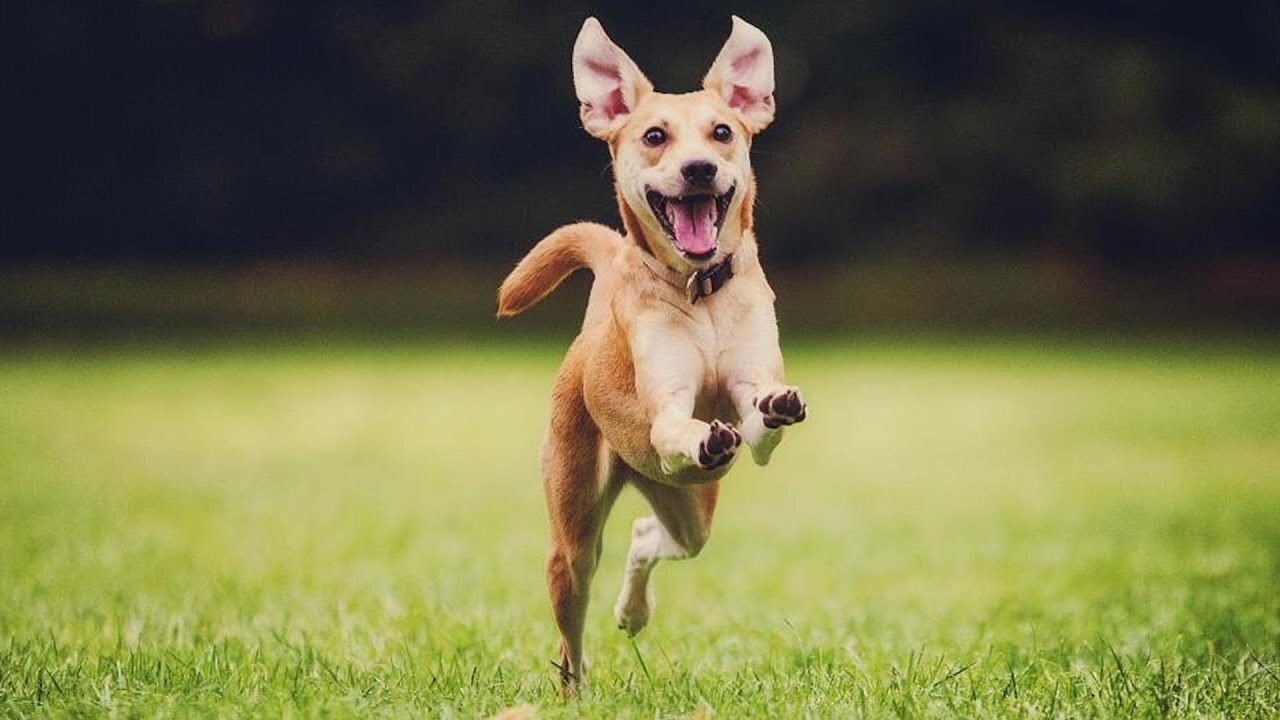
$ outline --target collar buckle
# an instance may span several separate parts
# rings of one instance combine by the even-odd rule
[[[686,282],[685,289],[689,304],[695,304],[699,298],[710,296],[724,286],[733,275],[731,262],[732,254],[724,258],[721,262],[707,269],[691,273]]]

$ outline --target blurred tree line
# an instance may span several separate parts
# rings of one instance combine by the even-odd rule
[[[662,91],[693,90],[727,34],[731,12],[765,29],[777,52],[779,116],[754,146],[763,195],[758,215],[767,254],[778,262],[875,257],[1045,256],[1114,267],[1185,267],[1206,262],[1277,258],[1280,221],[1280,4],[1265,0],[1200,5],[1157,2],[898,2],[518,3],[493,0],[390,2],[247,0],[157,0],[110,3],[37,0],[8,10],[17,100],[5,257],[212,260],[309,256],[355,260],[463,256],[509,261],[558,224],[583,217],[616,223],[605,148],[580,130],[570,75],[570,47],[583,18],[594,13]]]

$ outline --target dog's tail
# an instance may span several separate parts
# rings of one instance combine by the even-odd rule
[[[498,295],[498,317],[508,317],[519,313],[536,303],[552,291],[573,271],[582,267],[588,267],[598,276],[624,242],[622,237],[612,229],[596,223],[581,222],[561,227],[540,241],[517,265],[503,282]]]

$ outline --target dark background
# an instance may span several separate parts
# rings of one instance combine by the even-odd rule
[[[8,10],[15,79],[3,261],[10,322],[51,306],[58,282],[90,287],[106,268],[258,269],[307,267],[368,277],[398,271],[466,268],[478,278],[486,304],[502,274],[534,241],[559,224],[586,217],[616,224],[606,150],[579,128],[570,72],[571,45],[584,17],[594,13],[662,91],[693,90],[729,31],[729,14],[738,13],[768,33],[777,56],[778,118],[754,145],[762,195],[757,220],[765,257],[781,278],[817,294],[796,302],[876,304],[863,291],[880,281],[886,310],[901,306],[894,294],[929,294],[941,275],[981,296],[969,319],[1021,314],[1007,302],[1056,282],[1060,317],[1088,298],[1102,297],[1117,317],[1143,299],[1143,313],[1268,325],[1280,316],[1280,5],[1270,1],[1194,4],[1155,2],[817,2],[651,3],[369,2],[249,0],[98,3],[47,0]],[[950,307],[945,291],[920,312]]]

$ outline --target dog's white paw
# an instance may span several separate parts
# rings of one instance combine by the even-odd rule
[[[753,410],[748,412],[742,423],[742,432],[745,442],[750,446],[754,460],[759,465],[767,465],[774,450],[782,438],[782,428],[803,421],[807,414],[807,407],[798,388],[786,386],[777,386],[758,395],[752,401]]]
[[[806,418],[807,406],[798,388],[790,387],[781,387],[763,394],[752,402],[762,415],[763,423],[766,428],[773,429],[801,422]]]
[[[659,451],[660,466],[663,474],[674,475],[692,467],[701,471],[711,471],[726,467],[731,463],[743,439],[742,433],[733,426],[718,420],[707,423],[694,419],[685,421],[682,434],[676,439],[672,439],[672,434],[666,434],[665,443],[661,437],[655,437],[653,444]]]
[[[714,419],[708,426],[708,435],[699,443],[698,454],[698,464],[704,470],[712,470],[723,466],[732,461],[742,440],[742,435],[735,427]]]

